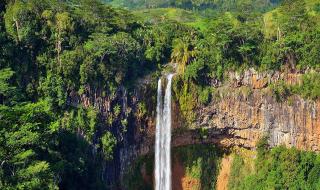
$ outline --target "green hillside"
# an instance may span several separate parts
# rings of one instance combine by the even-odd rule
[[[141,21],[146,22],[152,23],[161,22],[165,20],[169,20],[178,22],[182,23],[202,29],[205,29],[207,26],[208,19],[194,12],[181,9],[177,8],[157,8],[155,9],[149,9],[137,10],[133,12]]]
[[[159,8],[173,7],[191,10],[196,10],[200,11],[205,10],[227,11],[242,11],[249,8],[250,10],[263,12],[271,9],[279,4],[283,0],[236,0],[238,1],[230,0],[147,0],[149,1],[141,0],[103,0],[108,3],[114,6],[121,7],[125,7],[131,9]]]
[[[271,38],[276,36],[278,31],[279,26],[280,27],[279,23],[279,19],[283,16],[280,11],[279,8],[277,8],[264,14],[263,18],[264,24],[264,31],[266,35],[267,38]],[[308,15],[309,15],[317,26],[319,25],[320,17],[320,0],[306,0],[305,2]]]

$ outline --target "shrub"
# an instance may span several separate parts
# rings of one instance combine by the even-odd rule
[[[207,145],[201,144],[203,145],[192,145],[175,148],[173,151],[174,154],[173,157],[178,158],[186,169],[186,176],[199,180],[201,189],[204,190],[209,190],[215,189],[217,176],[219,171],[219,165],[222,157],[221,150],[211,145]]]
[[[289,86],[284,82],[286,81],[281,80],[275,83],[271,84],[271,86],[270,86],[273,92],[273,94],[277,101],[280,102],[286,100],[289,95],[291,94],[291,90]]]
[[[117,118],[118,117],[121,111],[121,108],[119,104],[116,104],[114,108],[113,109],[114,114]]]
[[[312,73],[308,74],[305,74],[302,78],[302,83],[299,85],[295,85],[293,88],[293,92],[301,95],[302,97],[314,100],[320,98],[320,74],[318,73]]]
[[[136,115],[138,119],[141,119],[146,115],[147,111],[146,104],[142,102],[139,102],[137,105],[137,110]]]
[[[266,142],[266,137],[258,144],[258,154],[255,163],[254,172],[248,175],[241,172],[244,171],[245,164],[243,164],[243,158],[239,155],[236,156],[233,162],[228,186],[230,190],[237,189],[257,189],[261,190],[274,189],[319,189],[320,185],[320,155],[313,152],[300,151],[294,148],[289,149],[282,146],[270,149]]]
[[[180,107],[181,113],[183,117],[186,121],[188,125],[191,125],[194,120],[196,116],[195,112],[193,111],[196,106],[195,96],[196,98],[197,96],[197,88],[193,83],[186,81],[184,81],[181,77],[177,77],[173,82],[173,85],[174,99],[178,101]]]
[[[208,105],[206,104],[210,103],[211,99],[211,88],[209,87],[205,87],[207,88],[200,89],[199,92],[198,100],[199,102],[200,103],[204,105]]]
[[[103,155],[106,160],[110,160],[113,159],[113,150],[116,144],[117,144],[117,140],[116,139],[110,132],[107,132],[102,136],[101,141],[103,153]]]

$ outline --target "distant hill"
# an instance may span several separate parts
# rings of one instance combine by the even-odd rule
[[[208,9],[218,11],[243,11],[243,9],[248,9],[254,11],[265,12],[277,6],[283,0],[103,0],[108,3],[114,6],[125,7],[125,8],[134,9],[158,8],[165,8],[170,7],[201,11]]]
[[[187,24],[201,29],[205,29],[207,24],[207,19],[204,17],[195,12],[190,11],[181,9],[179,8],[156,8],[154,9],[147,9],[137,10],[133,11],[134,15],[136,15],[141,21],[154,23],[165,20],[173,20],[178,22]]]

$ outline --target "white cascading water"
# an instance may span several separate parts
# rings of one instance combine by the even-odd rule
[[[161,176],[161,172],[160,167],[161,169],[161,164],[160,159],[161,161],[160,154],[160,138],[161,133],[160,132],[162,121],[162,87],[161,77],[158,82],[157,99],[157,106],[156,111],[157,115],[156,122],[156,133],[155,152],[155,190],[160,190]]]
[[[155,190],[171,190],[171,87],[173,74],[169,74],[167,77],[167,85],[166,87],[164,101],[162,99],[162,82],[160,78],[158,82],[157,99],[157,114],[156,131],[155,154]]]

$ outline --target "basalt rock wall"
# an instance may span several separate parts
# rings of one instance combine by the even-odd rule
[[[277,101],[273,94],[268,86],[270,84],[282,80],[288,84],[296,84],[300,82],[301,77],[301,73],[286,72],[286,73],[275,72],[271,73],[259,73],[252,69],[240,75],[235,73],[229,73],[229,84],[217,88],[221,88],[220,92],[217,96],[213,97],[213,101],[207,106],[201,107],[196,110],[197,115],[194,127],[213,129],[225,131],[230,138],[225,140],[227,145],[232,144],[250,148],[254,148],[258,140],[265,135],[269,137],[269,144],[272,146],[285,145],[288,147],[295,147],[303,150],[320,151],[320,101],[315,101],[307,100],[295,95],[286,100],[281,101]]]
[[[313,101],[304,99],[298,96],[291,96],[290,100],[278,101],[274,98],[269,86],[272,83],[282,80],[289,84],[299,84],[302,73],[294,72],[257,72],[253,68],[241,73],[229,72],[227,82],[222,83],[218,81],[212,82],[215,92],[210,103],[205,106],[197,106],[193,111],[197,116],[190,126],[182,118],[178,101],[173,103],[173,128],[172,147],[194,144],[203,144],[212,143],[225,148],[238,146],[250,149],[255,149],[256,142],[265,135],[269,137],[270,146],[284,145],[304,150],[320,151],[320,101]],[[69,102],[75,106],[81,104],[88,106],[92,105],[101,111],[104,118],[108,118],[114,104],[119,104],[121,108],[121,118],[128,120],[127,132],[121,132],[122,127],[120,121],[114,123],[111,128],[116,135],[119,142],[113,161],[107,164],[106,181],[119,181],[119,185],[134,161],[140,156],[153,153],[154,149],[156,94],[156,81],[148,80],[141,83],[130,93],[122,86],[113,97],[101,97],[92,92],[81,96],[73,95]],[[146,113],[139,117],[139,103],[146,103]]]
[[[267,135],[271,146],[284,145],[291,147],[296,147],[299,149],[316,151],[320,151],[320,102],[308,101],[295,96],[291,101],[290,105],[286,102],[278,102],[270,95],[254,90],[249,96],[241,95],[235,95],[231,93],[218,100],[214,100],[209,106],[202,108],[199,112],[198,118],[196,122],[196,126],[212,129],[218,129],[226,131],[231,138],[227,139],[232,144],[250,148],[254,148],[256,143],[262,136]]]

